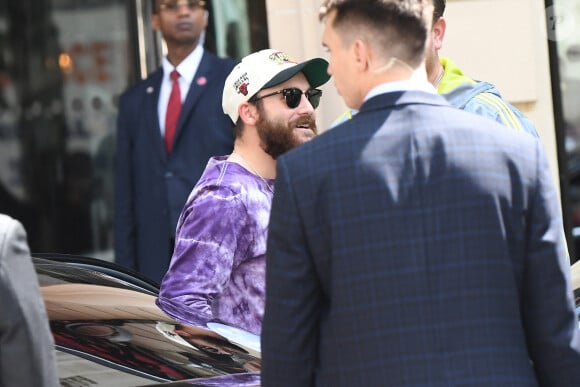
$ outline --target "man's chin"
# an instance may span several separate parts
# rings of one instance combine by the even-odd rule
[[[301,143],[307,142],[316,136],[316,134],[312,129],[298,128],[296,134],[299,141]]]

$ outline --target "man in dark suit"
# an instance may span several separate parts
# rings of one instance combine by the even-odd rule
[[[25,231],[20,222],[6,215],[0,214],[0,386],[24,386],[55,387],[59,385],[53,337],[50,330],[45,307],[34,268],[32,264]]]
[[[152,26],[160,31],[167,45],[167,55],[163,60],[162,67],[123,94],[120,99],[116,150],[116,192],[115,257],[117,262],[159,282],[167,270],[172,251],[177,220],[188,196],[211,156],[231,153],[233,146],[233,125],[221,108],[221,96],[225,79],[235,64],[232,60],[221,59],[206,51],[199,42],[207,23],[208,14],[203,1],[155,0],[155,9],[152,18]]]
[[[541,144],[532,136],[507,130],[490,120],[451,107],[427,81],[424,65],[424,49],[433,10],[430,0],[324,0],[320,15],[325,24],[323,42],[330,55],[328,71],[349,107],[361,110],[355,117],[278,158],[267,249],[265,313],[262,330],[262,386],[551,386],[580,386],[580,336],[569,279],[569,264],[565,254],[558,197]]]

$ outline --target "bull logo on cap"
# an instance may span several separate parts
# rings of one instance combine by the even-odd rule
[[[240,94],[247,96],[248,92],[249,79],[248,78],[247,73],[245,73],[235,81],[234,86],[235,90]]]
[[[242,83],[238,88],[238,92],[244,95],[245,96],[247,96],[248,92],[248,83]]]

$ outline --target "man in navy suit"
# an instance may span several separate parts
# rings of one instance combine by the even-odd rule
[[[163,60],[162,67],[124,93],[120,98],[117,135],[116,172],[115,257],[118,263],[138,271],[159,283],[167,269],[172,252],[177,220],[188,196],[211,156],[231,153],[233,146],[233,125],[221,108],[221,96],[225,79],[236,63],[232,60],[221,59],[203,49],[200,38],[206,28],[208,15],[204,1],[154,0],[153,28],[161,32],[167,46],[167,55]],[[178,76],[177,81],[181,105],[175,117],[174,133],[172,139],[166,138],[167,112],[176,112],[169,107],[173,89],[171,74],[176,69]]]
[[[451,107],[427,81],[424,65],[424,50],[433,10],[431,0],[325,0],[320,12],[324,24],[323,43],[330,55],[328,71],[348,106],[361,111],[355,117],[278,158],[267,249],[265,313],[262,330],[262,386],[551,386],[580,386],[580,333],[574,310],[557,193],[552,182],[542,145],[535,137],[505,129],[493,121]]]

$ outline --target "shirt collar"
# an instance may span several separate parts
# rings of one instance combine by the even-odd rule
[[[405,91],[416,90],[436,94],[436,90],[432,84],[425,80],[421,79],[416,79],[410,78],[412,79],[390,82],[381,84],[373,88],[367,95],[364,100],[366,101],[375,96],[391,92],[400,91]]]
[[[182,78],[189,84],[191,83],[197,71],[203,55],[204,49],[202,45],[198,45],[176,68],[168,61],[167,57],[163,57],[162,65],[165,76],[169,79],[169,75],[175,68],[179,73]]]

